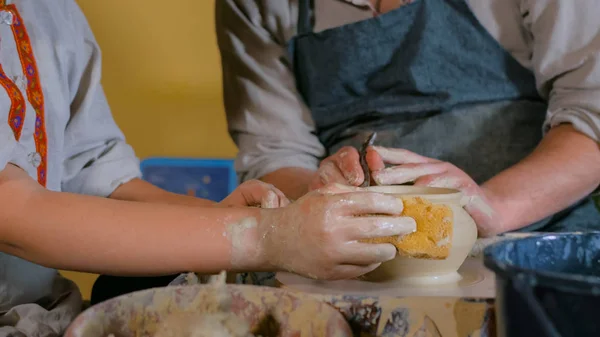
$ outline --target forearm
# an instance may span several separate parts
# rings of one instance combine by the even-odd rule
[[[0,215],[0,250],[5,252],[45,266],[61,269],[119,275],[143,275],[166,274],[187,271],[210,273],[226,269],[258,270],[262,268],[262,262],[257,260],[232,260],[234,252],[232,229],[244,219],[260,219],[260,209],[242,208],[228,208],[226,214],[221,208],[209,207],[192,207],[121,201],[56,192],[25,186],[17,180],[0,179],[0,201],[3,206]],[[258,249],[257,241],[247,249]],[[247,256],[259,256],[249,250]]]
[[[110,196],[111,199],[129,201],[135,201],[151,203],[158,203],[176,205],[199,206],[213,206],[218,204],[210,200],[189,196],[177,194],[166,191],[140,179],[135,179],[118,187]]]
[[[600,183],[600,148],[598,143],[578,132],[571,125],[562,125],[551,130],[532,154],[519,163],[497,175],[482,186],[487,196],[494,207],[500,214],[503,222],[493,231],[500,232],[513,230],[526,226],[562,210],[582,199],[595,190]]]
[[[315,171],[303,168],[293,167],[288,167],[277,170],[262,177],[260,180],[273,185],[282,191],[289,199],[296,200],[308,192],[308,187],[311,180],[315,176]]]

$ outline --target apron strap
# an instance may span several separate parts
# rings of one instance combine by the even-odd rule
[[[311,33],[313,29],[311,15],[312,7],[313,9],[314,0],[299,0],[298,19],[297,28],[298,26],[298,35],[309,33]]]

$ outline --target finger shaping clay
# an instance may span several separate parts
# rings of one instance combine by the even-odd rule
[[[477,238],[477,229],[474,221],[463,208],[461,191],[451,189],[407,186],[376,186],[367,189],[371,191],[393,195],[403,199],[404,205],[403,215],[413,217],[417,223],[417,231],[404,237],[383,239],[383,242],[393,243],[398,249],[399,254],[392,260],[384,263],[372,272],[360,278],[374,282],[395,281],[408,284],[443,283],[459,281],[461,277],[457,271],[467,257]]]
[[[451,207],[441,204],[434,204],[425,198],[419,197],[402,197],[404,208],[402,214],[404,216],[413,218],[416,222],[417,227],[416,232],[403,236],[395,236],[375,238],[365,240],[362,242],[375,243],[392,243],[397,249],[399,255],[409,257],[425,259],[433,259],[442,260],[447,258],[451,251],[453,235],[453,213]]]

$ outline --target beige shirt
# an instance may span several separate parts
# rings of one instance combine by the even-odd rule
[[[106,197],[121,184],[141,175],[138,160],[113,119],[101,85],[101,56],[99,48],[84,16],[74,0],[15,0],[9,2],[9,6],[0,8],[0,62],[2,69],[0,78],[0,171],[10,162],[20,167],[50,190],[71,192]],[[21,333],[27,336],[56,336],[62,334],[70,322],[81,311],[81,296],[75,284],[60,277],[56,270],[37,265],[0,252],[0,337]]]
[[[296,34],[296,23],[298,15],[298,0],[219,0],[217,4],[217,29],[219,46],[222,54],[225,102],[230,134],[239,148],[236,169],[242,180],[257,178],[284,167],[297,167],[316,169],[319,161],[327,152],[314,134],[315,128],[310,112],[296,89],[293,73],[289,65],[286,43]],[[534,72],[539,92],[549,103],[544,130],[562,123],[571,123],[580,131],[600,143],[600,19],[600,0],[467,0],[474,14],[493,37],[523,65]],[[372,15],[370,10],[363,10],[338,0],[316,0],[315,7],[316,31],[322,30],[368,18]]]

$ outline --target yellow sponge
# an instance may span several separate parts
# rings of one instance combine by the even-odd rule
[[[405,236],[392,236],[388,237],[363,240],[363,242],[374,243],[392,243],[397,249],[399,255],[417,258],[442,260],[449,256],[453,237],[453,213],[450,207],[443,205],[436,205],[425,199],[418,197],[403,197],[404,209],[401,216],[411,217],[416,220],[417,231]]]

